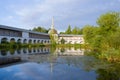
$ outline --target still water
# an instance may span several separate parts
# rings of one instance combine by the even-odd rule
[[[7,58],[14,57],[20,57],[21,59],[22,60],[18,62],[5,65],[0,65],[0,80],[120,80],[120,66],[119,64],[115,64],[99,60],[91,56],[87,56],[85,55],[85,51],[84,49],[66,48],[61,48],[51,49],[47,47],[43,47],[45,48],[35,48],[27,49],[27,48],[16,50],[0,50],[0,59],[1,61]]]

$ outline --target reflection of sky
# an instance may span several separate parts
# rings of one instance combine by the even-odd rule
[[[96,76],[95,72],[93,71],[88,72],[76,67],[73,65],[69,65],[64,63],[64,64],[53,63],[52,66],[53,64],[53,70],[51,73],[51,67],[50,63],[42,63],[40,64],[28,62],[29,63],[25,63],[17,65],[10,66],[8,67],[0,68],[0,80],[95,80]]]

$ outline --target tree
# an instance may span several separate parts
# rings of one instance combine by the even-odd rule
[[[60,32],[60,34],[65,34],[65,32]]]
[[[48,33],[48,30],[43,27],[39,27],[41,26],[37,27],[36,27],[31,30],[35,31],[40,32]]]
[[[79,28],[78,27],[78,32],[79,36],[81,34],[83,34],[83,29]]]
[[[97,31],[97,27],[92,26],[88,25],[86,25],[85,27],[84,25],[83,32],[84,38],[87,43],[92,43],[92,40],[95,36]]]
[[[100,31],[102,35],[106,35],[105,36],[114,32],[118,29],[116,28],[119,27],[120,23],[120,14],[115,12],[110,12],[105,14],[104,14],[99,17],[97,21],[97,23],[100,27],[100,30],[102,31]]]
[[[74,27],[72,31],[72,34],[78,34],[78,32],[79,28],[75,27]]]
[[[67,34],[71,34],[71,26],[69,25],[67,30],[64,32]]]

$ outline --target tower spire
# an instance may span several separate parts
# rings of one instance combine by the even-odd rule
[[[52,22],[51,29],[54,29],[54,18],[52,16]]]

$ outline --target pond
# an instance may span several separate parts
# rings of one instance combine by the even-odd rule
[[[16,57],[20,57],[21,59],[21,60],[17,62],[4,65],[0,65],[0,80],[120,80],[120,65],[118,64],[111,63],[100,60],[97,59],[91,56],[84,55],[85,51],[84,49],[68,48],[60,48],[52,49],[48,47],[44,47],[42,48],[33,48],[29,49],[25,48],[16,50],[0,50],[0,60],[2,61],[8,58]]]

